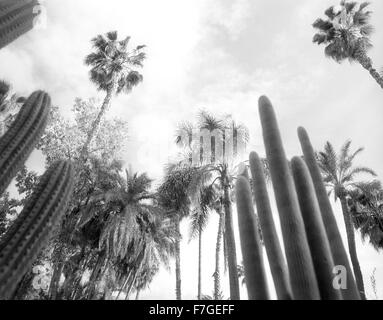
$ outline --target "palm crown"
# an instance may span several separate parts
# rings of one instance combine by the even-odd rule
[[[138,46],[131,50],[128,47],[130,36],[119,42],[117,31],[109,32],[104,36],[100,34],[92,40],[93,47],[95,51],[89,54],[85,59],[85,63],[92,67],[90,71],[90,78],[97,86],[99,90],[106,91],[113,89],[118,93],[125,91],[128,92],[136,85],[143,80],[143,76],[136,69],[143,67],[143,62],[146,56],[143,50],[146,46],[142,45]]]
[[[326,20],[317,19],[312,26],[320,31],[313,38],[314,43],[326,45],[325,51],[325,55],[339,62],[345,59],[356,60],[356,54],[360,51],[366,52],[372,45],[370,39],[373,29],[370,23],[371,11],[365,11],[369,4],[368,2],[364,2],[360,5],[356,2],[351,2],[341,1],[340,10],[333,6],[325,10]]]

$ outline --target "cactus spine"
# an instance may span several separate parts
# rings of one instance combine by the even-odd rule
[[[322,216],[323,221],[329,241],[335,266],[342,266],[346,268],[347,274],[347,289],[342,290],[343,298],[347,300],[359,300],[360,296],[355,282],[348,258],[336,221],[327,193],[319,167],[316,158],[315,153],[306,130],[303,128],[298,128],[298,134],[305,159],[313,181]]]
[[[279,213],[289,272],[292,290],[294,299],[307,299],[311,300],[320,298],[319,291],[305,230],[303,221],[292,176],[288,164],[283,146],[275,114],[272,106],[267,97],[262,96],[259,101],[259,110],[263,131],[263,136],[268,160]]]
[[[37,91],[30,96],[21,109],[13,124],[10,128],[0,140],[0,194],[2,194],[23,164],[29,156],[38,140],[44,132],[48,117],[50,105],[50,97],[45,93],[41,91]]]
[[[311,251],[321,297],[324,300],[341,300],[341,292],[333,287],[333,275],[334,265],[329,242],[327,237],[314,187],[309,171],[304,161],[299,157],[294,157],[291,162],[293,175],[304,222],[309,245]]]
[[[287,266],[285,261],[275,227],[268,195],[267,190],[266,182],[263,170],[263,165],[258,155],[254,151],[250,155],[250,167],[253,180],[253,191],[262,232],[264,244],[265,246],[273,279],[278,299],[283,300],[291,300],[292,298]]]
[[[250,300],[265,300],[269,299],[269,296],[263,260],[262,246],[261,246],[257,223],[253,207],[250,185],[248,179],[244,176],[239,176],[237,180],[236,187],[237,206],[241,245],[243,255],[245,275],[248,294]]]
[[[40,250],[45,244],[54,228],[60,220],[64,213],[73,189],[74,177],[74,170],[70,161],[58,161],[51,166],[43,176],[35,191],[16,220],[5,235],[0,243],[0,298],[7,298],[13,293],[18,283],[36,258]]]
[[[33,28],[34,20],[38,13],[33,11],[39,3],[35,0],[0,0],[0,49],[4,47],[25,33],[29,31]]]

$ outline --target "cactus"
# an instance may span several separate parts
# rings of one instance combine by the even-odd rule
[[[294,299],[307,299],[312,300],[321,298],[320,296],[312,259],[308,243],[303,221],[293,180],[288,164],[282,142],[275,114],[272,106],[267,97],[262,96],[259,101],[259,111],[262,125],[264,142],[269,163],[271,179],[273,184],[280,220],[291,284],[292,291]]]
[[[20,280],[36,258],[40,250],[45,244],[54,228],[60,220],[64,213],[73,189],[74,177],[74,170],[70,161],[58,161],[51,166],[43,176],[35,191],[16,220],[3,237],[0,243],[0,298],[4,299],[11,296]]]
[[[34,20],[38,14],[35,9],[38,4],[37,0],[0,0],[0,49],[4,47],[25,33],[29,31],[33,28]]]
[[[336,266],[340,265],[345,267],[347,272],[347,289],[342,290],[343,298],[347,300],[359,300],[360,296],[354,279],[352,270],[350,266],[348,258],[336,221],[327,193],[319,167],[316,158],[315,153],[310,141],[308,134],[304,128],[300,127],[298,130],[298,135],[303,152],[305,161],[309,169],[314,185],[322,216],[323,221],[329,241],[334,262]]]
[[[315,270],[322,300],[339,300],[342,298],[339,290],[335,289],[332,282],[334,264],[330,248],[330,245],[327,237],[313,183],[307,167],[304,161],[299,157],[294,157],[291,162],[293,175],[307,235],[308,241],[312,255]]]
[[[250,166],[252,178],[254,195],[265,245],[278,299],[326,299],[330,300],[351,299],[360,299],[344,247],[328,197],[317,161],[307,133],[302,127],[297,130],[304,154],[304,160],[300,157],[294,157],[291,163],[287,161],[283,147],[274,110],[269,100],[265,97],[260,97],[259,108],[268,163],[280,219],[288,268],[286,266],[275,228],[262,164],[258,155],[254,152],[250,154]],[[263,288],[265,278],[263,270],[256,275],[256,270],[262,270],[263,263],[257,241],[258,231],[251,220],[254,214],[249,196],[249,181],[243,172],[238,178],[236,191],[242,251],[245,261],[245,271],[248,278],[247,283],[250,298],[261,298],[261,291],[256,293],[256,289],[266,292]],[[347,288],[342,291],[334,286],[335,274],[335,267],[339,265],[345,267],[347,272]]]
[[[248,290],[248,295],[250,300],[267,300],[269,296],[263,261],[262,251],[256,218],[253,207],[251,191],[249,182],[246,176],[239,176],[237,180],[236,187],[237,206],[241,245],[243,255],[246,283]]]
[[[255,200],[264,242],[275,287],[278,299],[283,300],[291,300],[292,298],[291,290],[289,280],[287,267],[277,235],[270,205],[264,173],[263,165],[258,155],[254,151],[250,155],[250,164],[251,174],[253,178],[253,186],[254,198]]]
[[[0,140],[0,193],[1,195],[29,156],[40,137],[43,133],[48,119],[50,104],[50,96],[40,90],[32,94],[24,104],[11,127]]]
[[[15,290],[19,282],[41,250],[53,229],[63,215],[73,189],[74,181],[74,170],[71,163],[67,161],[58,161],[51,166],[42,177],[37,187],[16,220],[2,238],[0,242],[0,299],[10,298]],[[24,104],[11,127],[0,140],[0,195],[5,190],[18,171],[30,154],[44,131],[48,117],[50,105],[50,98],[45,92],[37,91],[32,94]]]

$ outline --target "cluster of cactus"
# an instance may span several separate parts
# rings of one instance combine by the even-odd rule
[[[31,266],[48,239],[56,224],[60,222],[68,204],[74,185],[74,172],[73,165],[68,161],[56,161],[44,174],[20,214],[0,240],[0,299],[6,299],[11,298],[19,282]],[[50,97],[45,92],[37,91],[32,94],[24,104],[11,127],[0,140],[0,194],[2,194],[29,156],[45,129],[48,120],[50,105]]]
[[[264,167],[258,155],[254,151],[250,155],[250,167],[252,178],[252,189],[247,174],[241,174],[237,179],[236,190],[238,218],[247,289],[250,300],[268,300],[270,296],[262,254],[262,245],[260,241],[258,221],[260,226],[277,296],[281,300],[358,300],[360,297],[344,245],[342,241],[311,142],[305,129],[299,127],[298,134],[304,157],[294,157],[290,162],[287,160],[273,107],[268,98],[264,96],[259,99],[259,110],[267,159],[281,226],[284,249],[284,255],[281,247],[274,222],[264,172]],[[336,285],[336,271],[339,266],[346,271],[346,286]],[[255,219],[254,201],[259,219]]]
[[[0,0],[0,49],[2,48],[33,28],[35,19],[39,13],[37,11],[38,2],[35,0]]]

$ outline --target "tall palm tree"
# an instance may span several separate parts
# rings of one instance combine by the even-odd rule
[[[143,80],[143,76],[136,70],[143,67],[143,62],[146,56],[143,50],[146,46],[140,45],[131,50],[128,46],[131,37],[127,37],[123,40],[118,40],[118,36],[117,31],[107,32],[106,36],[99,35],[92,40],[94,51],[85,58],[85,64],[91,67],[90,74],[91,81],[94,82],[98,89],[106,93],[104,100],[99,113],[92,126],[89,132],[85,143],[81,151],[80,160],[84,160],[92,139],[101,121],[111,102],[113,96],[124,92],[129,93],[133,87],[137,85]]]
[[[339,63],[346,59],[350,61],[357,61],[366,69],[379,85],[383,88],[383,78],[373,66],[372,61],[367,54],[368,50],[373,46],[370,38],[373,31],[373,27],[370,22],[372,12],[365,9],[369,6],[369,2],[364,2],[359,5],[358,2],[350,2],[342,0],[339,7],[332,6],[325,11],[326,20],[317,19],[312,26],[320,31],[313,38],[314,43],[326,45],[325,51],[325,55],[333,59]]]
[[[176,280],[176,300],[182,300],[181,283],[181,266],[180,247],[182,236],[181,237],[180,227],[181,221],[190,214],[190,207],[191,201],[188,192],[189,186],[192,180],[195,170],[196,169],[188,165],[178,164],[168,165],[165,171],[165,176],[162,183],[157,190],[157,196],[159,204],[168,211],[169,216],[172,217],[173,225],[175,231],[177,235],[175,241],[175,258]]]
[[[368,238],[371,245],[377,250],[383,249],[383,189],[380,181],[374,180],[370,182],[363,182],[355,184],[355,188],[349,192],[348,201],[353,222],[356,229],[360,230],[363,241]]]
[[[239,283],[237,273],[237,265],[236,250],[232,214],[232,200],[231,191],[236,174],[234,169],[240,143],[246,143],[248,140],[248,130],[244,126],[236,124],[229,116],[222,118],[218,118],[211,114],[205,111],[201,111],[198,115],[198,121],[195,127],[198,131],[207,130],[211,135],[211,141],[210,159],[205,160],[204,153],[205,137],[200,137],[200,140],[191,145],[192,153],[196,152],[199,153],[199,163],[192,164],[197,168],[191,184],[189,188],[189,193],[192,197],[199,194],[202,187],[210,187],[214,186],[215,190],[220,190],[220,197],[222,201],[224,222],[224,244],[229,271],[230,291],[231,300],[240,300]],[[219,296],[219,270],[216,270],[215,277],[215,295]],[[217,251],[219,250],[222,221],[220,220],[220,225],[217,238]],[[223,149],[219,151],[219,157],[216,153],[216,145],[219,145]],[[228,145],[232,146],[232,154],[229,153]],[[185,148],[185,141],[179,145]],[[183,141],[179,136],[177,142]],[[186,131],[186,136],[190,133]]]
[[[318,157],[318,162],[323,174],[324,181],[329,189],[329,195],[333,192],[335,200],[339,199],[341,203],[344,221],[346,229],[349,252],[357,284],[362,298],[365,299],[365,293],[363,279],[357,255],[355,243],[355,236],[351,218],[347,203],[347,198],[348,190],[355,184],[354,179],[357,174],[368,174],[374,176],[376,176],[375,172],[370,168],[357,166],[353,166],[353,162],[356,156],[360,154],[365,149],[361,148],[352,153],[350,149],[351,145],[351,141],[347,141],[342,147],[338,155],[335,151],[333,145],[329,142],[325,143],[324,151],[319,152]]]
[[[193,239],[198,237],[198,244],[199,242],[198,250],[198,292],[197,297],[200,301],[202,297],[202,234],[207,226],[209,217],[209,215],[214,207],[218,196],[216,191],[213,185],[209,186],[204,187],[200,190],[198,202],[191,215],[191,223],[190,238]]]

